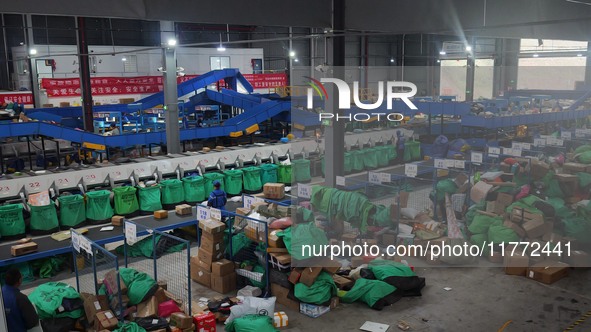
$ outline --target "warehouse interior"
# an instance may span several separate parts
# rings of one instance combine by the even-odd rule
[[[285,2],[228,0],[222,5],[201,1],[117,1],[85,2],[29,0],[4,3],[0,8],[0,221],[0,331],[94,331],[98,332],[275,331],[586,331],[591,330],[591,4],[586,0],[474,0],[372,1],[346,0]]]

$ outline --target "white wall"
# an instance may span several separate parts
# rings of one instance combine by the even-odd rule
[[[91,77],[112,76],[139,76],[150,75],[154,76],[163,74],[156,69],[163,66],[161,49],[137,51],[138,47],[108,46],[89,46],[89,53],[98,54],[91,57]],[[251,59],[264,59],[263,48],[244,49],[228,48],[224,52],[220,52],[215,48],[190,48],[178,47],[177,52],[177,66],[184,68],[184,73],[188,75],[203,74],[210,71],[210,56],[230,56],[230,67],[239,69],[241,73],[248,74],[252,73]],[[53,73],[53,78],[79,77],[77,50],[76,46],[70,45],[34,45],[37,52],[36,59],[53,59],[56,63],[56,69]],[[72,105],[80,105],[80,97],[49,97],[41,90],[40,104],[50,103],[57,106],[61,102],[68,102]],[[104,104],[117,103],[120,98],[133,98],[137,100],[147,95],[134,94],[132,95],[115,95],[93,96],[93,101]],[[124,63],[122,59],[130,56],[135,54],[137,61],[137,72],[124,72]],[[30,82],[28,74],[17,74],[17,88],[31,89]],[[27,56],[25,46],[12,47],[13,59],[23,59]],[[126,52],[130,53],[111,55],[110,52]],[[17,63],[15,62],[15,73],[19,72]]]

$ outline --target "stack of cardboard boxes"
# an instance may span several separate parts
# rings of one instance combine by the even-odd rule
[[[234,263],[223,258],[225,249],[224,240],[224,231],[226,227],[224,223],[213,219],[209,219],[204,221],[200,221],[199,226],[201,230],[201,240],[198,252],[198,255],[191,257],[191,279],[211,289],[223,294],[227,293],[235,289],[236,285],[236,274],[234,270]]]

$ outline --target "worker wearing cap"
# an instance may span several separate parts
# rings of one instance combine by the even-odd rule
[[[221,189],[221,185],[220,181],[216,180],[213,183],[214,189],[210,194],[208,200],[208,206],[222,210],[225,210],[225,206],[227,202],[227,196],[226,192]]]

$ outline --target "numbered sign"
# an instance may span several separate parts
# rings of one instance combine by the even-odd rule
[[[391,182],[391,175],[388,173],[380,173],[380,178],[382,183],[387,183]]]
[[[564,139],[568,139],[566,140],[572,139],[572,132],[568,131],[562,131],[561,134],[561,138]]]
[[[298,184],[298,197],[307,199],[311,198],[311,187],[310,185]]]
[[[546,139],[544,138],[535,138],[534,141],[534,146],[537,147],[542,147],[546,146]]]
[[[546,141],[547,145],[556,146],[563,146],[564,142],[564,140],[563,139],[553,138],[548,138]]]
[[[471,162],[476,163],[483,163],[483,153],[479,152],[472,152],[471,155]]]
[[[434,159],[434,167],[440,169],[446,169],[447,167],[447,165],[445,159]]]
[[[221,221],[222,217],[222,214],[220,209],[215,208],[211,208],[210,211],[210,215],[211,219],[218,220],[216,221]]]
[[[405,175],[409,177],[416,177],[418,174],[418,165],[416,164],[405,164]]]
[[[451,159],[445,159],[445,164],[446,168],[454,168],[455,166],[455,160]]]
[[[197,219],[200,220],[205,220],[210,219],[210,212],[209,208],[202,206],[198,206],[197,211]]]
[[[37,193],[47,189],[48,186],[47,181],[44,177],[30,177],[32,178],[28,179],[25,185],[25,189],[27,193],[31,194],[32,193]]]
[[[78,182],[72,175],[65,175],[58,177],[55,181],[55,185],[56,185],[58,189],[62,189],[76,187],[76,186]]]
[[[509,148],[503,148],[503,154],[511,156],[521,156],[521,150]]]
[[[464,169],[465,167],[465,161],[463,160],[455,160],[455,168]]]
[[[90,241],[85,236],[81,235],[79,237],[79,247],[86,252],[91,255],[93,255],[92,247]]]
[[[501,149],[498,147],[489,147],[488,150],[488,154],[490,155],[497,156],[501,154]]]
[[[152,174],[151,169],[151,167],[146,164],[141,164],[135,167],[134,170],[134,171],[137,176],[142,177],[150,176]]]
[[[80,239],[78,233],[77,233],[73,230],[71,230],[71,242],[74,249],[79,253],[80,253]]]
[[[109,171],[109,176],[110,174],[111,179],[115,181],[120,180],[127,178],[128,174],[124,169],[126,169],[122,167],[118,167],[114,169]]]
[[[380,173],[373,172],[369,172],[369,183],[376,184],[381,184],[381,178]]]
[[[255,202],[255,197],[245,195],[244,197],[243,195],[243,207],[249,209]]]
[[[129,222],[125,222],[125,236],[127,243],[132,245],[136,243],[137,241],[137,232],[136,225],[133,223]]]
[[[346,186],[346,178],[343,176],[337,176],[336,179],[336,185],[339,186],[344,186],[342,187]]]

